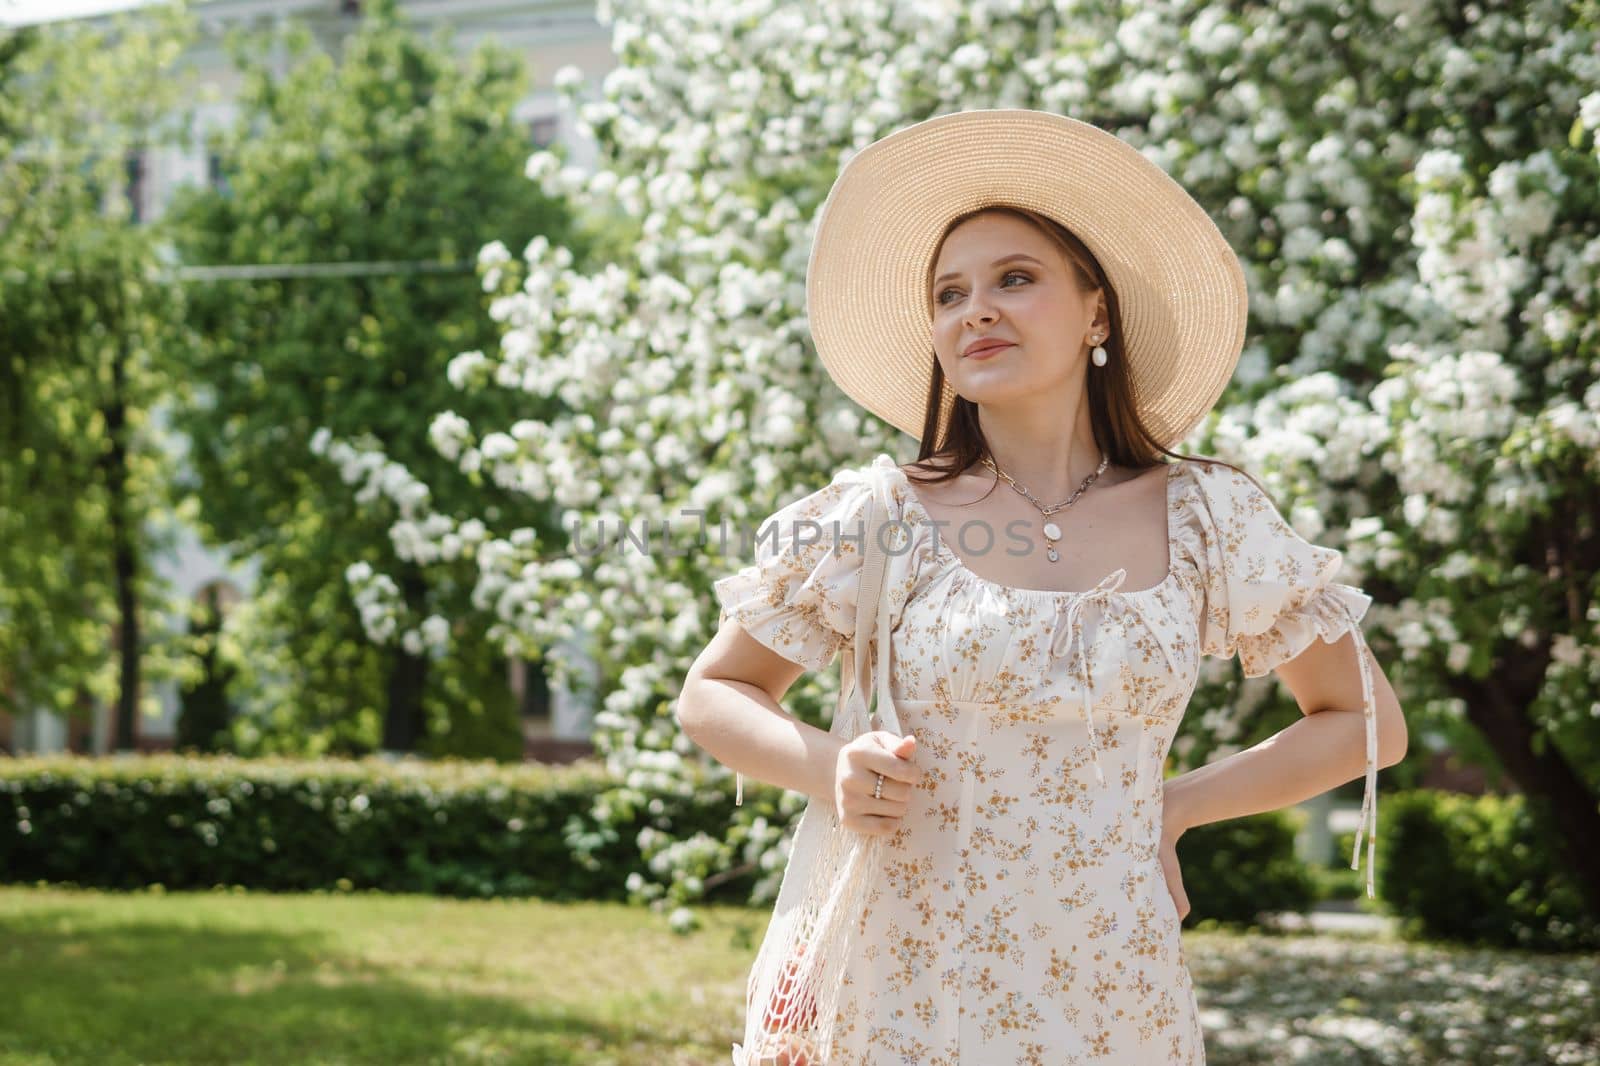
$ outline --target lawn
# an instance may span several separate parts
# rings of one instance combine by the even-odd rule
[[[648,911],[611,904],[563,904],[350,894],[275,895],[239,892],[125,894],[0,886],[0,1066],[239,1063],[724,1064],[737,1033],[744,977],[767,911],[728,907],[708,908],[704,929],[680,938]],[[1351,936],[1187,934],[1184,943],[1198,985],[1211,1066],[1253,1063],[1579,1063],[1600,1061],[1600,1025],[1593,1007],[1600,959],[1457,951]]]

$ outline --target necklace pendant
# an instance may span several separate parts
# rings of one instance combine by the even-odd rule
[[[1043,527],[1043,533],[1051,541],[1059,540],[1061,537],[1061,532],[1058,526],[1052,522],[1046,522]]]
[[[1058,561],[1059,557],[1054,547],[1049,547],[1047,550],[1047,557],[1052,562]]]

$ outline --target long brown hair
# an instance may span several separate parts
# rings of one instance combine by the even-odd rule
[[[1158,455],[1227,466],[1260,483],[1247,472],[1219,459],[1172,452],[1152,435],[1140,417],[1126,360],[1117,294],[1094,255],[1069,229],[1052,219],[1025,207],[993,204],[958,215],[945,227],[928,260],[926,286],[930,319],[933,313],[933,271],[941,248],[955,227],[986,212],[1010,215],[1034,226],[1061,250],[1081,290],[1103,292],[1109,319],[1109,334],[1103,343],[1109,357],[1106,367],[1093,367],[1086,377],[1092,433],[1096,444],[1112,463],[1141,471],[1164,463]],[[990,455],[989,445],[979,425],[977,404],[956,394],[942,439],[936,441],[945,377],[936,355],[930,350],[931,375],[917,460],[918,465],[935,473],[914,478],[920,484],[936,484],[953,480],[978,461]]]

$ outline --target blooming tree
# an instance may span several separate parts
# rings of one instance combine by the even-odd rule
[[[1405,704],[1412,732],[1429,746],[1476,741],[1524,791],[1551,798],[1570,861],[1600,908],[1600,860],[1577,845],[1600,830],[1593,796],[1600,785],[1600,528],[1600,384],[1596,384],[1600,74],[1595,4],[1536,2],[1448,9],[1409,0],[1224,4],[1071,2],[696,4],[599,5],[620,59],[599,100],[581,101],[575,70],[558,79],[602,153],[593,173],[535,153],[527,176],[596,214],[621,213],[637,228],[626,254],[586,270],[541,237],[515,255],[498,242],[482,249],[479,268],[503,334],[497,352],[467,351],[450,363],[450,381],[465,394],[502,388],[560,402],[560,417],[480,427],[447,410],[432,422],[433,445],[463,469],[560,508],[568,537],[554,542],[477,517],[417,512],[395,538],[403,553],[476,551],[476,605],[492,613],[495,639],[528,649],[587,634],[603,670],[597,740],[618,778],[600,814],[732,776],[697,757],[670,717],[681,677],[717,621],[709,583],[746,559],[693,541],[700,522],[748,527],[836,470],[907,443],[833,388],[808,345],[803,293],[815,214],[840,166],[858,149],[904,125],[951,109],[1022,106],[1073,115],[1131,141],[1206,204],[1245,264],[1253,315],[1239,370],[1223,402],[1178,450],[1219,456],[1261,475],[1301,534],[1346,551],[1347,579],[1375,596],[1368,624]],[[741,861],[765,872],[757,898],[775,888],[798,795],[736,809],[726,839],[678,838],[665,823],[644,834],[653,875],[630,885],[640,898],[683,904]],[[1212,660],[1174,752],[1186,761],[1236,749],[1270,685],[1237,686],[1236,667]],[[580,543],[619,523],[675,531],[691,550],[582,552]],[[821,722],[834,682],[824,674],[796,691],[790,709]],[[364,596],[383,598],[382,574],[351,574]],[[408,492],[398,472],[379,491]]]

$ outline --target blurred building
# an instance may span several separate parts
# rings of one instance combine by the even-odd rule
[[[609,28],[598,21],[593,3],[558,0],[398,0],[398,6],[422,37],[448,25],[463,57],[485,41],[522,52],[529,70],[528,90],[513,112],[526,131],[530,151],[560,142],[577,166],[594,166],[595,145],[579,135],[552,84],[557,70],[572,65],[584,73],[589,98],[599,97],[604,76],[616,65]],[[195,108],[199,130],[229,128],[237,116],[232,100],[241,80],[223,45],[224,34],[237,28],[257,30],[298,21],[308,27],[325,50],[336,54],[341,40],[359,26],[362,0],[198,0],[192,7],[202,35],[184,60],[193,67],[195,87],[214,86],[218,100]],[[526,756],[564,762],[591,751],[592,702],[546,685],[538,667],[512,661],[510,680],[522,706]],[[126,161],[126,191],[138,220],[159,219],[177,188],[193,182],[224,186],[222,160],[208,150],[156,147],[130,154]],[[235,560],[204,546],[191,529],[179,526],[177,550],[155,566],[189,603],[213,599],[223,608],[250,594],[258,573],[252,559]],[[39,710],[13,717],[0,713],[0,751],[106,753],[113,740],[113,707],[98,707],[82,722]],[[0,0],[0,27],[67,20],[109,27],[115,17],[152,0],[78,0],[10,6]],[[180,700],[177,684],[155,683],[161,714],[136,716],[136,748],[147,751],[170,750],[176,734]]]

